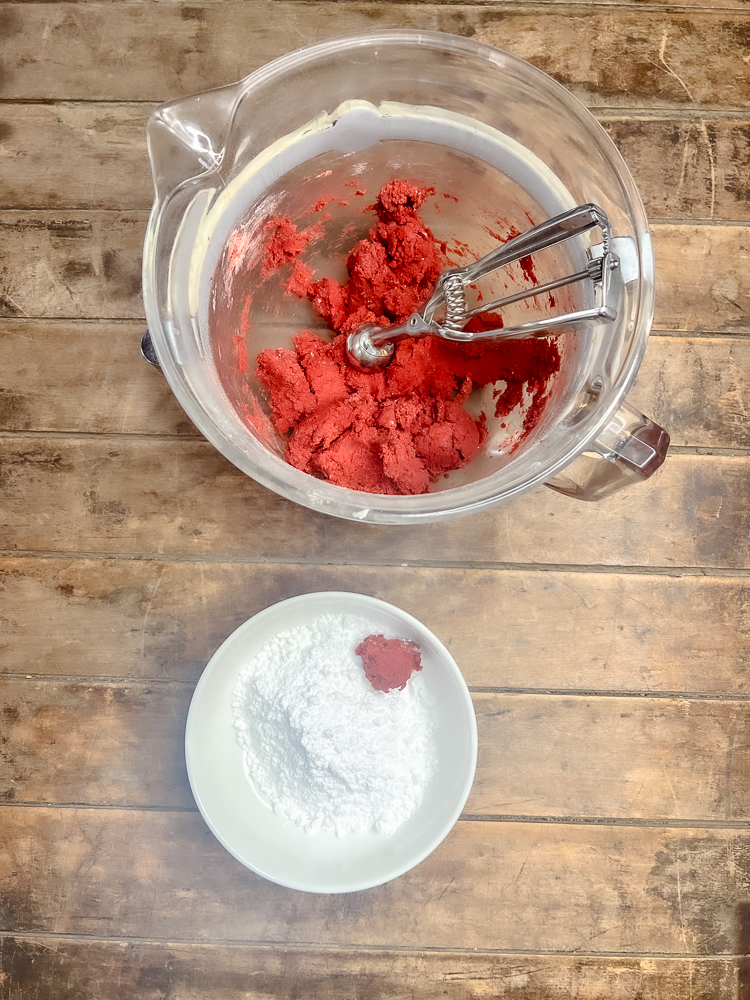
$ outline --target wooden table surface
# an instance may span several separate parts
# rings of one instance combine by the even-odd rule
[[[0,3],[0,727],[0,996],[9,1000],[184,1000],[512,998],[516,1000],[719,1000],[750,997],[750,172],[750,12],[744,0],[682,3],[302,2],[295,0],[112,0],[108,2]],[[528,59],[563,83],[594,112],[627,158],[651,218],[658,278],[654,331],[631,401],[669,428],[674,446],[654,479],[597,506],[577,503],[542,488],[492,512],[443,524],[396,530],[341,521],[300,508],[261,488],[230,465],[195,431],[159,374],[139,358],[142,240],[152,196],[143,125],[162,100],[236,80],[277,55],[330,36],[398,26],[438,29],[490,42]],[[377,595],[419,617],[449,645],[472,690],[481,738],[477,776],[464,815],[439,849],[413,871],[384,886],[351,895],[309,895],[278,887],[243,868],[214,839],[194,806],[184,767],[183,731],[192,690],[211,653],[237,624],[278,599],[325,588]]]

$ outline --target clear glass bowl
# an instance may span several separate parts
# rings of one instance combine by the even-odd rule
[[[385,523],[417,523],[481,510],[543,483],[584,499],[597,499],[652,473],[663,461],[669,436],[623,402],[645,351],[653,310],[653,258],[645,212],[631,176],[612,142],[588,111],[550,77],[525,62],[489,46],[455,36],[433,32],[387,31],[334,40],[294,52],[261,68],[238,84],[164,105],[151,116],[147,133],[157,195],[145,242],[143,285],[147,322],[159,363],[177,398],[198,428],[229,460],[261,484],[298,503],[336,516]],[[539,425],[513,450],[504,447],[504,437],[491,421],[489,445],[468,466],[451,474],[428,494],[395,497],[344,489],[299,471],[283,461],[283,442],[247,420],[247,399],[264,404],[252,374],[254,354],[265,346],[291,345],[291,335],[315,322],[308,304],[270,289],[253,297],[247,373],[238,373],[234,348],[248,273],[221,288],[221,260],[232,234],[279,212],[297,219],[308,204],[353,176],[360,177],[372,202],[381,182],[398,176],[460,196],[442,208],[425,206],[425,220],[437,237],[478,257],[492,248],[488,224],[500,217],[520,229],[579,204],[594,202],[608,214],[620,263],[621,289],[617,321],[560,334],[562,367]],[[341,260],[354,235],[365,235],[370,222],[358,206],[338,206],[316,251],[320,262]],[[539,275],[544,281],[585,262],[585,239],[540,256]],[[581,284],[569,293],[569,306],[580,306],[590,293]]]

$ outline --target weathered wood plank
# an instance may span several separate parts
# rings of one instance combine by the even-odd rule
[[[12,316],[59,317],[142,318],[141,279],[142,247],[147,213],[67,213],[56,216],[47,212],[24,213],[0,213],[0,315]]]
[[[559,564],[750,568],[750,458],[672,455],[653,478],[600,504],[584,504],[557,495],[542,487],[488,512],[441,523],[407,527],[365,525],[313,512],[278,497],[240,472],[205,441],[112,438],[0,439],[0,481],[6,497],[0,514],[0,548],[40,551],[221,556],[312,561],[376,562],[433,561],[437,555],[441,563],[552,562]]]
[[[628,397],[630,402],[669,430],[673,445],[700,447],[750,448],[750,381],[747,376],[750,371],[750,340],[738,338],[697,338],[656,336],[651,338],[634,386]]]
[[[681,7],[693,7],[706,11],[735,9],[746,10],[743,0],[688,0],[684,3],[677,5],[671,0],[649,0],[649,6]],[[641,0],[602,0],[602,5],[615,5],[619,7],[629,7],[634,11],[642,8],[646,4]],[[567,9],[571,5],[569,0],[533,0],[535,7],[539,4],[546,4],[553,8]],[[497,5],[497,0],[473,0],[471,6]],[[202,6],[217,5],[227,0],[203,0]],[[466,0],[442,0],[446,3],[461,6],[466,6]],[[148,0],[148,2],[170,3],[179,4],[185,0]],[[423,4],[430,5],[434,0],[412,0],[416,4]],[[27,2],[31,3],[48,2],[48,0],[16,0],[16,2]],[[518,8],[522,7],[524,3],[516,1],[513,5]],[[89,0],[70,0],[77,3],[89,2]]]
[[[748,21],[742,14],[695,12],[664,13],[657,11],[588,11],[572,9],[556,23],[546,14],[542,25],[536,12],[487,18],[473,33],[475,39],[505,48],[550,74],[590,107],[689,107],[702,105],[745,108],[749,76],[734,60],[746,54]]]
[[[176,434],[196,437],[199,433],[177,402],[165,379],[143,361],[138,348],[144,325],[136,321],[114,323],[0,319],[0,430],[98,433]],[[699,338],[652,336],[629,400],[669,430],[675,445],[712,448],[750,448],[750,385],[745,375],[750,369],[750,338]]]
[[[750,187],[748,183],[750,123],[705,117],[695,120],[642,117],[617,118],[600,116],[600,120],[621,153],[634,177],[649,216],[664,219],[708,219],[744,221],[750,217]]]
[[[28,937],[0,938],[0,964],[9,996],[45,996],[53,1000],[70,993],[80,1000],[151,1000],[167,995],[172,1000],[199,1000],[220,996],[222,1000],[298,1000],[349,1000],[353,997],[386,997],[390,1000],[480,1000],[511,998],[518,1000],[624,1000],[694,1000],[742,999],[735,993],[739,962],[733,959],[673,959],[601,958],[562,956],[447,953],[320,950],[298,948],[108,942]]]
[[[3,837],[0,843],[0,895],[4,904],[4,926],[12,931],[145,938],[358,947],[459,948],[664,955],[732,955],[740,951],[738,935],[750,885],[750,836],[738,831],[478,822],[460,822],[437,850],[412,871],[390,883],[365,892],[330,896],[300,893],[277,886],[246,870],[219,845],[198,814],[132,810],[70,809],[3,806]]]
[[[654,226],[652,230],[656,268],[656,302],[654,324],[656,329],[687,331],[746,331],[750,325],[750,285],[741,274],[750,262],[750,230],[732,226]]]
[[[608,691],[699,692],[728,695],[749,693],[746,665],[750,659],[749,585],[747,579],[549,571],[411,568],[402,566],[379,567],[192,562],[149,560],[101,560],[6,557],[0,560],[1,612],[0,671],[19,674],[196,680],[211,655],[231,631],[266,606],[301,593],[342,590],[368,594],[405,609],[429,626],[451,650],[469,684],[481,687]]]
[[[314,18],[306,2],[255,0],[251,3],[196,4],[189,7],[165,3],[3,4],[0,39],[3,68],[0,96],[10,99],[160,100],[233,82],[274,58],[300,46],[331,37],[384,28],[434,29],[476,38],[527,59],[559,80],[588,105],[611,107],[662,107],[709,106],[744,109],[750,96],[750,84],[743,60],[747,44],[747,22],[742,12],[647,10],[628,8],[539,7],[531,13],[521,5],[446,5],[422,3],[316,3]]]
[[[607,817],[720,821],[750,819],[750,794],[747,789],[750,767],[746,738],[750,735],[750,714],[746,703],[727,702],[647,700],[642,698],[574,698],[474,694],[479,734],[479,760],[474,787],[464,811],[468,816],[507,815],[602,818]]]
[[[144,321],[113,322],[18,320],[0,318],[0,430],[22,430],[77,431],[87,433],[176,434],[197,437],[199,433],[177,401],[164,377],[144,360],[140,352],[140,341],[145,328]]]
[[[186,717],[193,687],[182,684],[162,685],[88,684],[7,680],[3,683],[2,754],[0,761],[0,799],[16,802],[65,802],[107,805],[195,808],[186,773],[183,746]]]
[[[143,319],[141,292],[141,257],[147,217],[146,212],[0,212],[0,317]],[[681,331],[746,332],[750,327],[750,226],[658,224],[652,228],[656,263],[656,309],[654,323],[656,329]]]
[[[479,732],[479,755],[474,786],[464,811],[471,816],[573,817],[702,821],[750,821],[750,706],[747,702],[629,698],[575,697],[476,693],[473,697]],[[183,738],[192,685],[178,684],[129,685],[115,682],[88,684],[8,678],[0,683],[3,706],[3,752],[0,767],[0,799],[16,803],[66,803],[146,807],[195,808],[184,765]]]
[[[0,104],[0,155],[5,169],[0,176],[0,206],[30,209],[149,209],[154,195],[145,142],[145,123],[153,105],[133,104],[60,104],[52,105]],[[639,187],[648,213],[655,218],[750,221],[750,189],[748,185],[750,124],[746,121],[703,116],[698,119],[646,116],[615,117],[604,115],[599,119],[621,151]]]
[[[0,104],[0,161],[4,166],[0,178],[0,204],[6,207],[106,209],[150,209],[154,193],[146,145],[146,122],[154,104],[63,104],[50,105]],[[55,157],[50,157],[50,149],[55,149]]]
[[[0,772],[0,799],[13,803],[40,802],[178,808],[195,809],[184,761],[185,722],[194,687],[187,684],[95,684],[5,679],[2,683],[3,700]]]

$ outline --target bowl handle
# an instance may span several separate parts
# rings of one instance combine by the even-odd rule
[[[624,402],[598,436],[572,463],[546,483],[550,488],[566,495],[585,501],[598,501],[632,484],[648,479],[664,463],[670,439],[667,431]]]
[[[156,109],[150,117],[147,126],[148,150],[157,197],[163,199],[185,180],[213,170],[222,163],[227,134],[241,88],[238,83],[169,102]]]

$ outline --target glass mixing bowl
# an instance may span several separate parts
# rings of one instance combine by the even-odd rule
[[[644,209],[631,176],[610,139],[587,110],[551,78],[525,62],[492,47],[452,35],[415,31],[386,31],[330,41],[294,52],[265,66],[237,84],[163,105],[150,118],[147,138],[157,194],[145,241],[143,288],[149,332],[157,360],[177,398],[198,428],[229,460],[255,480],[299,504],[341,517],[384,523],[419,523],[481,510],[543,483],[580,499],[596,500],[652,474],[665,458],[669,435],[624,402],[645,351],[653,310],[653,256]],[[538,426],[522,439],[488,412],[489,436],[479,455],[420,495],[379,495],[342,488],[292,468],[283,458],[284,444],[264,417],[265,397],[253,374],[255,355],[265,347],[290,346],[293,333],[320,325],[306,300],[284,294],[282,282],[262,284],[258,257],[239,268],[228,267],[228,251],[239,234],[258,232],[272,215],[301,219],[311,204],[355,179],[369,198],[340,198],[327,206],[325,234],[314,246],[314,262],[341,280],[346,253],[374,222],[362,208],[394,176],[437,189],[438,195],[420,213],[439,240],[455,251],[453,263],[463,264],[492,250],[498,224],[521,230],[579,204],[595,203],[607,214],[620,263],[617,319],[565,331],[558,336],[562,362]],[[590,235],[541,253],[535,264],[541,282],[581,268],[598,247]],[[592,290],[579,283],[558,297],[566,310],[591,305]],[[546,307],[540,299],[518,305],[518,318]],[[238,364],[238,336],[249,365]]]

